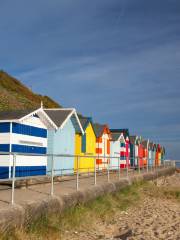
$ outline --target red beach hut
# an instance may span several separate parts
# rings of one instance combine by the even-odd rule
[[[139,138],[138,151],[138,164],[140,168],[142,168],[144,164],[143,160],[144,154],[144,147],[143,146],[141,137]]]
[[[120,146],[120,168],[126,168],[126,166],[130,167],[130,147],[129,134],[129,130],[127,129],[111,129],[111,132],[114,133],[118,133],[123,134],[124,140],[125,141],[121,141]]]

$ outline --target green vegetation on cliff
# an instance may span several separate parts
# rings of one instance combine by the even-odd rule
[[[44,107],[51,108],[61,107],[60,105],[53,100],[47,96],[42,96],[38,94],[33,93],[32,91],[18,80],[11,76],[5,72],[0,70],[0,111],[5,110],[10,110],[19,109],[17,110],[26,109],[32,109],[40,107],[41,100],[42,102],[43,100]]]

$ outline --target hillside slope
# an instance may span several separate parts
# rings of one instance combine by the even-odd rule
[[[60,105],[53,100],[47,96],[42,96],[38,94],[33,93],[32,91],[18,80],[12,77],[5,72],[0,70],[0,111],[5,110],[10,110],[19,109],[17,110],[24,109],[29,109],[36,108],[40,107],[40,104],[42,100],[43,102],[44,107],[49,108],[54,108],[61,107]]]

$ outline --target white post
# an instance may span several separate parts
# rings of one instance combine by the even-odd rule
[[[118,157],[118,178],[120,181],[120,157]]]
[[[173,163],[173,167],[177,168],[176,167],[176,161],[174,159]]]
[[[13,167],[12,180],[12,184],[11,199],[11,203],[13,206],[14,202],[14,197],[15,183],[15,174],[16,160],[16,156],[14,153],[13,158]]]
[[[133,151],[134,149],[133,154],[133,174],[135,174],[135,170],[136,156],[136,152],[135,147],[136,149],[136,144],[134,143]]]
[[[54,157],[52,154],[51,168],[51,196],[55,195],[54,194]]]
[[[107,168],[108,172],[107,170],[108,183],[110,180],[110,178],[109,169],[110,171],[109,166],[109,159],[108,161],[108,170]]]
[[[138,161],[138,169],[139,175],[141,173],[140,166],[140,159],[139,155],[137,159]]]
[[[12,152],[12,122],[10,122],[10,132],[9,145],[10,145],[9,152],[11,153]],[[9,177],[10,179],[12,175],[11,172],[11,163],[9,166]],[[11,154],[9,156],[10,156],[10,160],[11,158]]]
[[[128,165],[129,161],[128,163],[128,157],[126,157],[126,169],[127,179],[128,177]]]
[[[96,158],[94,156],[94,184],[95,186],[97,181],[96,180]]]
[[[149,140],[148,138],[147,147],[147,173],[149,169],[148,170],[149,164]]]
[[[79,186],[79,156],[77,156],[77,169],[76,182],[76,189],[78,192]]]

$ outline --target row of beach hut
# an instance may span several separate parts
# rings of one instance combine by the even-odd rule
[[[147,165],[157,166],[161,164],[164,158],[165,153],[165,149],[159,145],[145,140],[137,136],[130,136],[128,129],[112,129],[106,124],[102,124],[94,123],[92,118],[80,116],[74,108],[44,109],[41,105],[40,109],[32,110],[16,111],[0,112],[0,178],[11,178],[14,158],[16,162],[15,172],[17,177],[28,176],[43,175],[50,174],[52,167],[52,163],[56,175],[63,174],[72,174],[77,171],[84,172],[94,171],[95,166],[99,170],[114,169],[130,167],[143,167]],[[15,158],[14,157],[12,153],[16,153]]]

